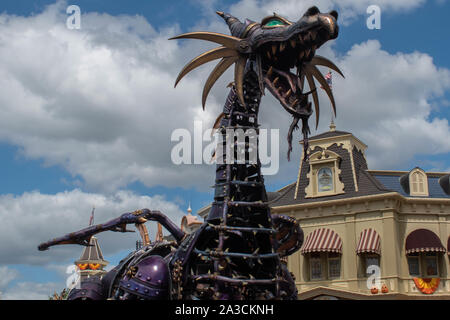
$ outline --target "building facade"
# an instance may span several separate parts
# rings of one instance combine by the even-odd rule
[[[297,219],[304,231],[305,239],[302,249],[288,258],[288,268],[295,276],[300,299],[394,299],[425,298],[450,299],[450,263],[449,259],[450,233],[450,173],[425,172],[418,167],[408,171],[383,171],[369,170],[365,157],[366,145],[350,133],[336,130],[332,123],[330,131],[310,138],[307,161],[301,157],[297,181],[275,192],[268,193],[273,213],[286,214]]]

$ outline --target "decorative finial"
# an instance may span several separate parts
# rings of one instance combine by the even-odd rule
[[[330,132],[332,132],[336,131],[336,124],[335,126],[334,121],[332,118],[329,128],[330,128]]]
[[[190,215],[192,212],[191,205],[189,201],[189,205],[187,211]]]

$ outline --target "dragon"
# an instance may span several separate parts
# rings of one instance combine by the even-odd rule
[[[193,233],[187,235],[165,215],[159,211],[143,209],[123,214],[118,218],[74,232],[38,245],[41,251],[55,245],[66,244],[88,245],[92,236],[103,231],[128,232],[127,225],[135,224],[143,240],[143,247],[132,252],[101,279],[93,277],[82,283],[80,288],[71,290],[68,299],[116,299],[121,300],[138,299],[247,300],[297,299],[297,291],[295,281],[283,260],[300,248],[303,242],[303,231],[296,220],[288,216],[271,214],[260,163],[258,156],[256,161],[250,161],[251,149],[256,147],[246,140],[242,143],[233,138],[231,152],[245,154],[244,161],[227,161],[225,143],[219,142],[218,148],[216,169],[214,200],[208,215],[201,227]],[[335,114],[335,102],[331,89],[317,66],[324,66],[343,74],[333,62],[315,54],[316,50],[328,41],[338,37],[337,12],[321,13],[317,7],[310,7],[298,21],[294,22],[275,14],[257,22],[247,19],[243,22],[228,13],[216,12],[228,25],[231,35],[209,32],[192,32],[183,34],[170,39],[197,39],[216,43],[220,46],[204,53],[190,61],[181,71],[176,80],[175,85],[191,71],[208,62],[221,59],[206,81],[203,91],[202,104],[204,109],[211,88],[226,70],[234,65],[234,78],[222,112],[214,123],[214,129],[226,140],[227,130],[253,131],[258,135],[258,113],[261,100],[266,88],[293,118],[288,134],[289,158],[293,133],[301,118],[305,149],[309,132],[308,121],[313,112],[309,96],[313,97],[316,119],[316,129],[319,121],[319,101],[315,80],[326,91]],[[169,231],[173,240],[150,242],[145,225],[146,221],[157,221]],[[307,81],[309,88],[307,93],[304,88]]]

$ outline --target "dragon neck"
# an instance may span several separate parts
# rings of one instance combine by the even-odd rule
[[[245,107],[240,102],[233,84],[223,108],[224,116],[220,124],[221,140],[218,144],[216,158],[218,163],[216,167],[215,194],[213,208],[210,212],[208,220],[221,219],[224,211],[223,205],[230,201],[237,202],[247,205],[251,202],[267,201],[264,180],[261,174],[261,168],[258,149],[259,145],[258,137],[259,133],[258,115],[261,98],[261,91],[256,73],[251,69],[246,71],[243,84]]]
[[[193,249],[199,260],[193,264],[197,268],[194,272],[196,281],[208,283],[213,277],[220,277],[221,281],[214,284],[214,292],[218,293],[217,299],[239,299],[245,297],[242,290],[246,283],[262,286],[262,290],[254,289],[254,297],[279,296],[278,287],[273,279],[279,278],[281,265],[276,248],[276,239],[272,236],[273,226],[260,164],[258,152],[251,151],[258,148],[258,116],[261,94],[257,75],[249,67],[243,82],[245,106],[240,103],[233,84],[223,109],[224,116],[221,121],[219,131],[223,140],[217,145],[216,156],[217,160],[214,201],[208,216],[205,231],[199,240],[200,245]],[[197,266],[204,261],[210,261],[208,274]],[[227,159],[227,145],[232,146],[233,162]],[[246,139],[239,139],[239,133],[244,135]],[[244,152],[245,157],[238,158]]]

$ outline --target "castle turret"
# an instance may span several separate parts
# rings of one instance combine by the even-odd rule
[[[96,237],[92,236],[90,241],[89,246],[85,247],[79,259],[75,261],[75,265],[79,268],[81,279],[81,281],[93,276],[97,276],[101,278],[106,272],[104,268],[110,263],[104,259],[104,258]]]

